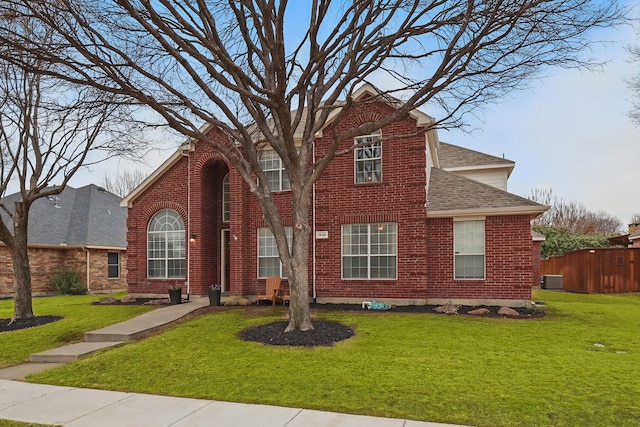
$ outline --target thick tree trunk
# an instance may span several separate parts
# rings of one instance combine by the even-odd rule
[[[13,267],[15,280],[14,287],[14,312],[12,320],[29,318],[34,317],[32,306],[32,296],[30,268],[26,242],[23,245],[20,243],[16,245],[15,250],[12,254]]]
[[[292,185],[293,219],[293,240],[292,257],[289,263],[288,276],[291,297],[289,313],[289,323],[284,332],[296,330],[307,331],[313,329],[310,313],[309,300],[309,280],[308,269],[310,234],[309,217],[311,199],[308,192],[300,191]]]
[[[31,278],[27,243],[28,211],[28,204],[21,202],[16,202],[13,218],[14,224],[14,239],[10,248],[15,279],[14,286],[14,313],[12,320],[29,318],[34,317],[32,306],[32,297]]]

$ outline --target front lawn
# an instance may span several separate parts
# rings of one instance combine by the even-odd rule
[[[100,296],[55,296],[33,298],[33,311],[36,316],[63,316],[62,320],[36,327],[0,333],[0,368],[17,364],[26,361],[31,354],[83,340],[84,333],[90,331],[127,320],[155,308],[150,306],[106,305],[91,305],[91,303],[99,300]],[[10,318],[13,314],[13,300],[0,300],[0,318]]]
[[[241,309],[219,312],[195,318],[157,336],[99,353],[72,364],[29,377],[33,381],[53,384],[318,409],[340,412],[479,426],[638,426],[640,422],[640,296],[580,295],[538,290],[534,299],[546,301],[547,317],[527,320],[476,318],[461,316],[383,312],[317,312],[316,317],[343,322],[354,327],[356,336],[333,347],[303,348],[275,347],[239,340],[238,333],[249,326],[280,320],[284,314],[281,309]]]

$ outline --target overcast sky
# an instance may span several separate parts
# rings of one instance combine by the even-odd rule
[[[552,70],[526,90],[513,93],[501,104],[488,107],[483,121],[472,123],[473,133],[440,132],[440,140],[516,161],[516,167],[509,181],[509,191],[522,196],[528,196],[532,189],[551,188],[556,196],[567,201],[582,202],[589,210],[610,212],[627,225],[632,214],[640,212],[640,127],[636,127],[628,117],[632,96],[626,81],[640,71],[640,63],[632,63],[625,47],[638,40],[632,28],[627,27],[619,30],[609,30],[598,33],[597,38],[612,41],[605,46],[594,50],[592,54],[600,59],[609,61],[600,71]],[[133,165],[127,162],[114,160],[78,174],[71,182],[71,186],[77,187],[91,183],[100,184],[104,181],[105,171],[113,178],[123,170],[138,168],[150,173],[172,154],[183,139],[173,137],[164,151],[153,153],[146,157],[143,164]]]

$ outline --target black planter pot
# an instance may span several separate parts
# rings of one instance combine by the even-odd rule
[[[211,289],[209,289],[208,296],[209,296],[210,306],[220,306],[221,293],[221,289],[215,288]]]
[[[179,304],[182,302],[181,299],[181,293],[182,289],[180,288],[171,288],[169,289],[169,293],[170,301],[171,305]]]

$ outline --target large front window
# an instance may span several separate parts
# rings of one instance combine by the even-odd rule
[[[278,155],[274,150],[267,150],[260,153],[259,163],[266,176],[271,191],[282,191],[290,189],[290,184],[288,176],[285,171],[280,157]]]
[[[355,183],[382,182],[382,152],[381,131],[377,131],[376,133],[369,135],[358,137],[354,140],[355,145],[368,144],[355,148],[354,152],[355,156]]]
[[[342,226],[342,278],[347,279],[397,279],[397,223],[373,223],[371,224],[346,224]]]
[[[485,222],[482,220],[474,220],[472,221],[454,221],[454,274],[455,279],[485,279]]]
[[[149,223],[147,235],[147,244],[148,278],[185,278],[185,229],[183,220],[177,212],[169,209],[164,209],[155,214]]]
[[[269,228],[258,228],[258,278],[264,278],[277,276],[280,277],[285,277],[282,267],[278,252],[276,240],[274,236]],[[292,243],[292,227],[285,227],[285,231],[289,248],[291,251]]]

